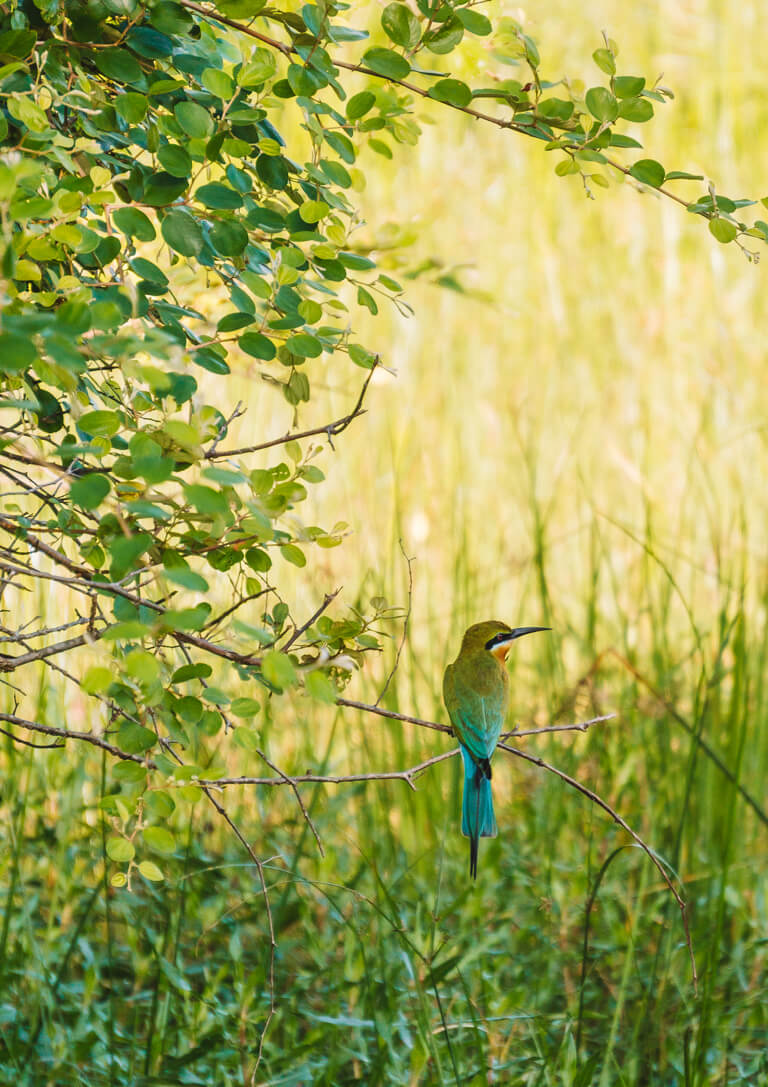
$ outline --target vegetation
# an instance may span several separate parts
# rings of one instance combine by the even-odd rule
[[[658,67],[640,22],[626,22],[624,49],[557,4],[542,21],[543,61],[527,23],[482,4],[357,5],[100,1],[1,5],[2,447],[3,899],[0,929],[0,1064],[9,1083],[766,1083],[764,805],[764,442],[759,273],[736,265],[738,245],[754,261],[768,226],[677,155],[706,154],[725,130],[715,102],[737,88],[703,69],[664,128],[654,116],[672,95],[665,84],[633,73]],[[584,735],[545,733],[525,748],[602,795],[653,847],[685,892],[701,984],[695,993],[680,916],[658,872],[604,815],[556,777],[498,755],[500,837],[485,849],[477,888],[469,888],[458,824],[458,760],[439,763],[408,783],[384,778],[449,752],[441,734],[350,708],[351,702],[441,722],[440,674],[467,622],[491,616],[555,628],[549,647],[523,648],[515,672],[515,709],[536,727],[618,713]],[[757,50],[746,4],[718,46]],[[732,121],[737,147],[761,126],[752,103]],[[712,171],[731,192],[745,175],[720,156]],[[704,119],[695,151],[684,127],[698,107]],[[600,202],[576,205],[567,176]]]

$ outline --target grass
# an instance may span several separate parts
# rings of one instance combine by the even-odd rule
[[[766,505],[765,277],[678,210],[623,186],[587,202],[573,179],[556,179],[542,150],[453,120],[398,157],[363,194],[369,222],[419,219],[413,262],[425,254],[472,267],[460,277],[491,295],[487,302],[415,281],[408,289],[417,317],[356,318],[363,342],[379,348],[398,376],[375,382],[367,414],[320,460],[330,479],[318,492],[318,523],[345,518],[357,530],[341,549],[325,553],[307,613],[327,587],[405,602],[408,574],[397,540],[415,560],[410,634],[385,705],[441,721],[441,674],[468,622],[497,615],[514,623],[548,623],[554,634],[522,643],[513,665],[514,720],[546,724],[615,710],[619,718],[588,733],[527,741],[531,749],[602,794],[682,877],[701,986],[694,995],[678,911],[646,858],[586,800],[537,768],[498,755],[494,780],[501,837],[482,843],[478,885],[467,882],[467,843],[458,835],[459,764],[439,764],[411,792],[402,783],[306,788],[303,797],[326,846],[322,859],[289,791],[229,791],[226,805],[267,866],[276,939],[276,1008],[254,1083],[310,1084],[751,1085],[768,1083],[766,821]],[[94,802],[102,765],[79,752],[32,752],[3,741],[0,907],[0,1075],[13,1084],[248,1084],[268,1010],[266,917],[253,866],[207,805],[181,801],[173,818],[185,845],[168,864],[168,884],[108,890],[102,818]],[[767,124],[761,52],[768,14],[757,2],[652,4],[633,11],[605,0],[579,12],[557,0],[534,28],[553,69],[591,74],[587,59],[604,25],[618,41],[628,71],[663,72],[678,96],[649,133],[648,152],[669,167],[711,173],[729,196],[761,195],[767,152],[754,138]],[[300,701],[260,720],[260,741],[282,768],[348,772],[399,769],[445,749],[445,738],[349,711],[324,714]],[[41,674],[38,712],[54,723],[84,709]],[[394,658],[395,643],[385,659],[351,681],[350,697],[375,697]],[[339,414],[353,390],[330,390],[318,421]]]

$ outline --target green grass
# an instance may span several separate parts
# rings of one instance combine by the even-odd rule
[[[329,588],[406,602],[408,573],[397,540],[413,555],[414,590],[408,643],[384,704],[441,721],[440,678],[468,622],[495,616],[517,623],[547,622],[554,632],[521,646],[513,670],[513,720],[541,724],[616,711],[618,718],[589,732],[528,740],[527,746],[605,797],[683,879],[700,982],[695,996],[678,910],[646,857],[586,799],[535,767],[498,754],[494,778],[501,837],[482,843],[478,885],[467,884],[467,843],[458,835],[459,765],[439,763],[411,791],[401,782],[306,788],[302,794],[326,848],[322,858],[289,790],[229,790],[226,806],[267,866],[275,940],[275,1007],[254,1084],[317,1084],[744,1085],[768,1084],[767,907],[766,522],[765,272],[718,245],[679,209],[619,187],[587,203],[575,181],[556,179],[542,150],[453,121],[447,131],[432,129],[363,195],[371,224],[420,216],[418,253],[473,266],[462,278],[493,296],[488,303],[414,281],[408,292],[417,316],[354,319],[398,376],[375,381],[365,416],[319,460],[330,479],[317,493],[318,524],[346,518],[356,534],[324,558],[306,613]],[[0,1076],[19,1087],[43,1084],[250,1084],[269,1007],[267,920],[254,866],[209,805],[181,800],[173,819],[184,846],[168,864],[167,884],[112,891],[96,797],[102,765],[79,750],[33,752],[2,739],[0,890]],[[752,135],[768,125],[762,58],[768,15],[758,3],[623,6],[604,0],[583,12],[555,2],[536,29],[542,46],[574,74],[591,76],[588,58],[603,25],[618,39],[627,70],[660,71],[679,96],[649,133],[647,151],[670,168],[703,169],[730,195],[763,194],[767,155]],[[446,749],[446,737],[349,711],[327,713],[300,699],[260,720],[260,742],[282,769],[348,773],[400,769]],[[54,724],[83,715],[83,704],[41,672],[38,713]],[[390,651],[350,683],[349,697],[375,699],[394,658],[397,630]],[[342,413],[355,391],[331,389],[306,426]]]

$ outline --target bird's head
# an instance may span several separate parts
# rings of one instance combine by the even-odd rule
[[[469,651],[485,650],[493,654],[501,664],[505,661],[513,641],[524,635],[551,629],[542,627],[530,627],[512,628],[505,623],[493,620],[475,624],[467,629],[462,644],[462,652]]]

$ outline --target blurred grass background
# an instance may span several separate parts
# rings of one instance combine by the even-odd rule
[[[369,150],[360,241],[376,242],[386,222],[413,223],[412,266],[429,257],[454,269],[467,294],[414,279],[406,292],[416,316],[353,314],[359,337],[392,371],[375,377],[364,416],[317,461],[329,476],[306,519],[348,521],[355,532],[336,550],[321,553],[314,582],[295,586],[308,615],[329,588],[406,603],[409,573],[398,542],[414,560],[409,637],[384,704],[442,721],[441,679],[468,623],[491,617],[554,628],[520,646],[513,664],[513,720],[524,726],[617,712],[618,719],[590,731],[524,743],[604,796],[683,877],[701,985],[695,996],[678,911],[648,862],[598,810],[549,774],[499,753],[494,778],[500,838],[482,843],[478,884],[467,887],[467,843],[458,835],[459,767],[455,761],[434,767],[412,793],[402,782],[304,790],[327,853],[322,860],[289,791],[229,790],[226,805],[268,866],[276,940],[276,1008],[254,1084],[768,1084],[766,986],[768,751],[765,684],[767,569],[765,275],[672,202],[615,183],[586,201],[579,179],[557,179],[543,147],[425,104],[423,139],[388,163]],[[107,892],[92,759],[81,752],[37,754],[6,744],[0,899],[0,1034],[7,1083],[249,1083],[267,1010],[265,917],[255,872],[208,807],[181,803],[174,818],[186,842],[166,886]],[[663,75],[676,96],[638,136],[666,168],[705,173],[731,198],[766,195],[768,109],[763,58],[768,9],[753,0],[629,4],[596,0],[582,9],[555,0],[528,18],[548,75],[603,81],[590,58],[604,27],[618,43],[621,74]],[[259,739],[283,770],[346,773],[401,769],[446,748],[445,738],[346,710],[335,715],[299,700],[265,708]],[[290,427],[291,414],[245,375],[233,395],[251,404],[242,435],[271,412],[270,437]],[[346,372],[328,372],[328,387],[300,420],[307,427],[344,413],[356,395]],[[85,705],[41,675],[38,716],[73,722]],[[347,695],[373,701],[394,661],[398,630],[383,659],[352,679]],[[467,52],[467,74],[487,62],[480,42]],[[360,5],[359,25],[373,18],[377,5]],[[687,196],[699,192],[696,182],[676,182]],[[726,766],[726,777],[697,739]]]

